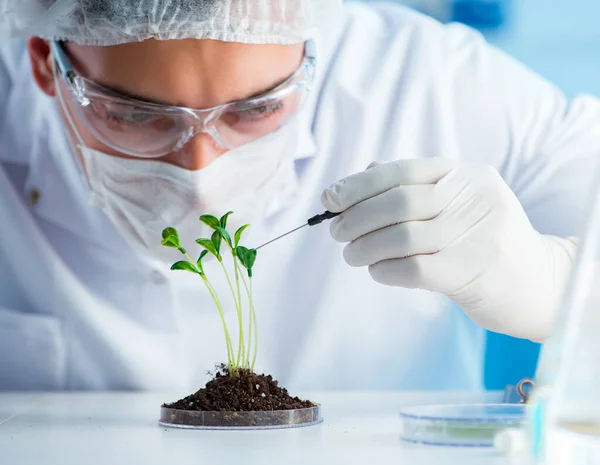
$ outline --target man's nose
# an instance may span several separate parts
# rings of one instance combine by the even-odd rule
[[[191,138],[182,149],[177,152],[169,154],[162,159],[167,162],[188,170],[193,171],[199,170],[205,168],[226,152],[227,150],[219,145],[209,134],[204,133],[200,133]]]

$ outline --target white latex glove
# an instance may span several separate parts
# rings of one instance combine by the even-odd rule
[[[574,256],[576,245],[574,240],[541,235],[534,230],[518,200],[496,170],[489,166],[469,165],[446,159],[423,159],[419,160],[402,160],[375,166],[338,182],[325,191],[322,196],[323,205],[331,212],[344,212],[331,222],[331,234],[335,240],[349,243],[344,250],[345,260],[352,266],[368,266],[373,280],[387,285],[422,289],[443,293],[460,305],[471,319],[484,328],[518,337],[541,341],[550,335],[557,306]]]

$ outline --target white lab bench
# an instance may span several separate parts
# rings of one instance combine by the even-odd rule
[[[491,449],[445,448],[414,445],[401,442],[399,438],[399,410],[404,406],[425,404],[497,401],[502,397],[499,393],[472,394],[460,393],[340,392],[306,393],[302,396],[323,404],[324,423],[312,427],[283,430],[255,431],[208,431],[169,429],[159,426],[157,421],[161,403],[176,400],[186,394],[112,393],[0,393],[0,464],[15,465],[185,465],[212,464],[227,465],[282,464],[373,465],[377,464],[428,465],[432,464],[491,465],[508,463],[506,458]]]

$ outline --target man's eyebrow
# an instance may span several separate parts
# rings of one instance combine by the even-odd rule
[[[268,85],[264,88],[262,90],[254,91],[247,95],[233,100],[233,102],[237,101],[246,100],[263,96],[263,95],[275,90],[275,89],[283,84],[291,78],[296,74],[297,70],[295,70],[292,74],[283,79],[278,80]]]
[[[100,80],[91,79],[87,77],[85,72],[81,68],[78,61],[70,52],[66,47],[64,50],[70,61],[73,69],[77,75],[98,86],[99,86],[113,96],[118,98],[118,97],[136,100],[142,103],[171,106],[180,106],[163,100],[150,98],[127,90],[117,85],[110,85],[105,83]]]
[[[111,85],[107,85],[101,82],[97,82],[98,84],[110,93],[117,97],[122,97],[138,101],[142,103],[157,105],[170,106],[185,106],[183,105],[179,105],[175,103],[164,100],[159,99],[149,98],[146,96],[129,91],[119,86]]]
[[[170,106],[187,108],[189,107],[181,102],[169,102],[165,100],[150,98],[127,90],[117,85],[105,85],[104,83],[98,82],[99,85],[117,97],[123,97],[135,100],[141,103],[166,106]],[[255,91],[243,97],[234,99],[224,104],[246,100],[259,97],[275,89],[289,79],[291,76],[288,77],[264,88],[263,90]],[[202,110],[202,108],[197,108],[197,110]]]

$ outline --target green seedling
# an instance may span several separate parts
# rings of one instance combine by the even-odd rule
[[[219,313],[224,331],[227,353],[229,374],[234,376],[242,369],[253,371],[256,360],[258,347],[257,322],[252,293],[252,273],[257,254],[256,249],[249,249],[239,244],[243,233],[249,225],[241,226],[232,236],[227,230],[227,221],[232,212],[228,212],[220,218],[210,215],[202,215],[199,220],[214,231],[210,238],[197,238],[195,242],[203,248],[197,260],[193,260],[181,243],[178,232],[175,228],[169,227],[165,228],[162,233],[162,246],[177,249],[187,260],[177,261],[171,266],[171,270],[183,270],[199,275],[212,298]],[[209,254],[214,256],[222,269],[234,302],[238,323],[238,346],[235,352],[224,313],[222,303],[214,287],[208,278],[204,267],[203,260]],[[224,264],[222,252],[225,246],[233,258],[233,268],[235,280],[232,280],[230,272]],[[244,333],[244,306],[242,296],[242,287],[247,297],[248,313],[248,327],[247,334]],[[246,277],[242,271],[246,271]]]

